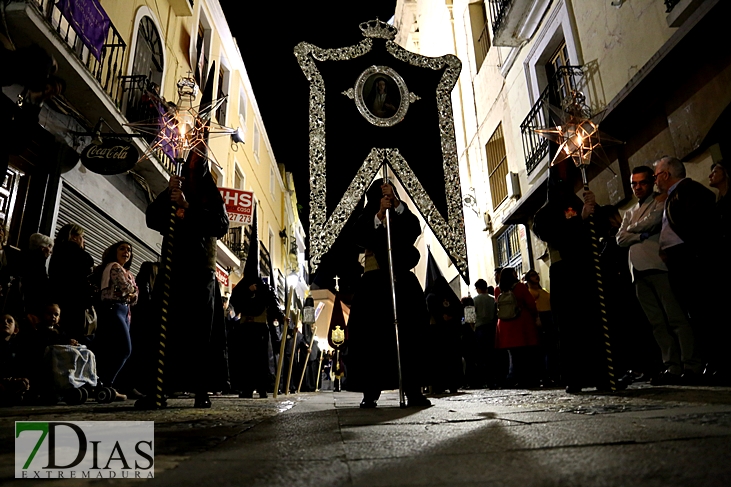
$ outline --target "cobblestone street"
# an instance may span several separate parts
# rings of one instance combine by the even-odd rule
[[[106,405],[7,408],[0,410],[2,434],[1,479],[3,485],[43,485],[45,481],[13,480],[13,422],[20,420],[155,420],[155,479],[148,482],[157,485],[238,485],[399,486],[403,485],[458,486],[513,485],[517,486],[656,485],[730,485],[731,476],[731,388],[652,387],[637,384],[625,392],[613,395],[588,392],[569,396],[561,390],[476,390],[431,398],[434,406],[424,409],[399,409],[397,392],[384,393],[376,410],[359,410],[359,394],[326,392],[257,400],[226,396],[214,398],[212,410],[192,409],[192,400],[172,399],[168,410],[150,412],[133,410],[131,401]],[[66,480],[64,485],[82,485],[89,481]]]

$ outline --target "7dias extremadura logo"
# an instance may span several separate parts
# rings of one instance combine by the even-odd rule
[[[154,422],[91,421],[87,422],[15,422],[15,478],[154,478]]]

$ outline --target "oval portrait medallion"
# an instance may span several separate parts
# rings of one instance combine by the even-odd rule
[[[361,115],[373,125],[384,127],[390,127],[402,121],[408,109],[410,101],[409,93],[403,78],[392,68],[385,66],[371,66],[360,74],[355,85],[355,99],[356,105]]]

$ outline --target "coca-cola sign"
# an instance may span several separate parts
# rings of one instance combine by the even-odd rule
[[[110,175],[123,173],[133,168],[138,160],[139,156],[138,152],[134,145],[129,142],[117,139],[103,139],[102,144],[91,144],[84,149],[80,156],[82,164],[91,171],[99,174]]]

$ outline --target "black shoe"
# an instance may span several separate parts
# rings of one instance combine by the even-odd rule
[[[268,395],[266,391],[259,393],[259,398],[263,399],[268,398]]]
[[[681,379],[681,375],[672,373],[667,370],[652,378],[650,384],[654,386],[675,385],[679,385],[682,383]]]
[[[432,404],[426,397],[421,394],[417,394],[408,396],[407,397],[407,405],[410,407],[430,407]]]
[[[238,397],[241,398],[253,398],[253,392],[241,392],[243,393],[239,393]]]
[[[196,394],[194,405],[195,408],[211,408],[212,406],[208,393],[202,393],[200,394]]]
[[[360,408],[368,409],[369,408],[374,408],[378,407],[376,401],[363,399],[360,404]]]
[[[703,376],[699,373],[688,370],[683,373],[680,377],[680,381],[681,385],[692,386],[697,386],[703,384]]]
[[[582,390],[581,386],[573,385],[569,385],[565,387],[565,392],[569,394],[577,394],[582,392]]]

